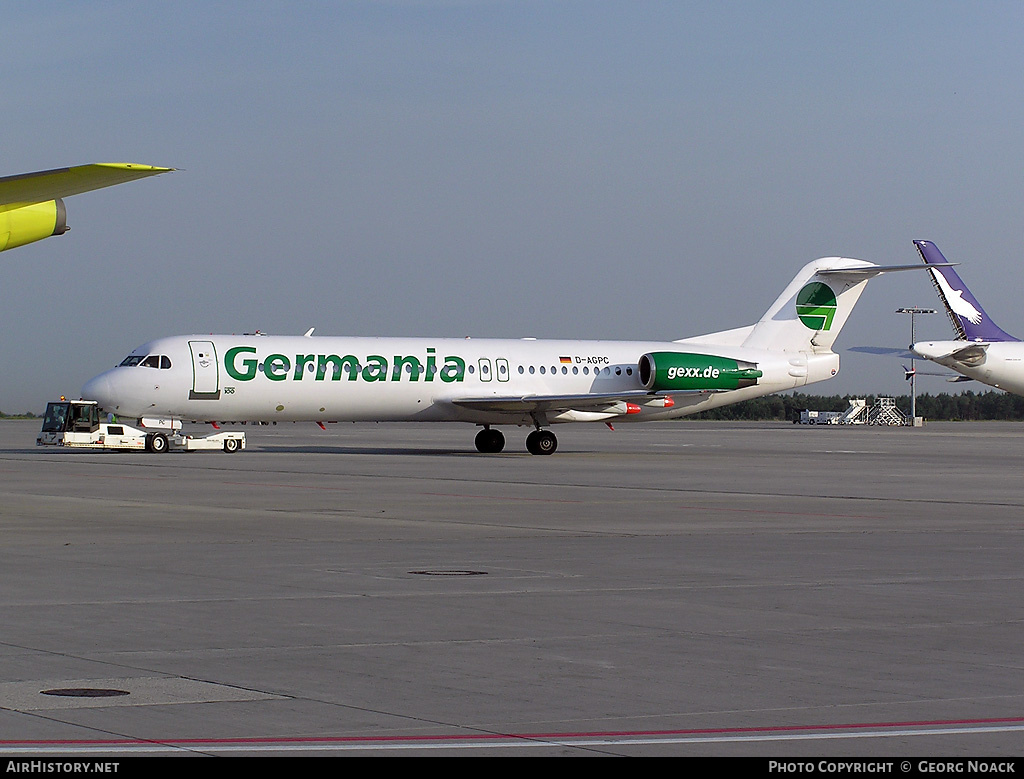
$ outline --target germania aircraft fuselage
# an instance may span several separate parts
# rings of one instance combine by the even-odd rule
[[[560,422],[637,421],[673,418],[831,378],[839,371],[839,359],[831,348],[868,280],[879,273],[923,266],[882,267],[860,260],[830,256],[806,264],[756,324],[671,342],[412,338],[362,338],[244,335],[198,335],[163,338],[138,347],[120,365],[86,383],[82,396],[97,401],[106,412],[166,425],[167,419],[218,421],[459,421],[481,425],[475,444],[480,452],[500,452],[505,442],[496,425],[530,425],[536,429],[527,438],[527,449],[534,454],[552,454],[557,446],[555,435],[541,428]]]
[[[119,366],[96,377],[83,388],[83,396],[98,400],[103,408],[122,417],[149,418],[167,417],[206,421],[246,420],[261,421],[460,421],[481,424],[534,424],[539,413],[545,423],[610,420],[631,421],[676,417],[830,378],[838,369],[838,355],[772,352],[735,346],[662,342],[482,339],[192,335],[158,339],[139,347]],[[641,356],[660,353],[693,355],[663,372],[667,387],[653,395],[641,380]],[[732,363],[756,365],[757,378],[730,378],[713,363],[724,358],[735,373]],[[532,404],[518,399],[576,397],[579,409],[559,409],[556,402]],[[586,395],[603,399],[599,406],[582,400]]]

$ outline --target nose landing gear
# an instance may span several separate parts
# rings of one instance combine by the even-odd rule
[[[162,433],[154,433],[146,436],[145,443],[145,447],[148,452],[161,453],[168,451],[169,445],[168,439],[166,435]]]

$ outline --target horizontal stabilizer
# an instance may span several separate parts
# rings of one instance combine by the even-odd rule
[[[851,347],[846,351],[853,352],[889,356],[895,356],[901,359],[913,359],[918,356],[911,353],[904,347],[897,348],[891,347],[857,346],[859,347]]]
[[[871,278],[877,275],[889,272],[895,272],[911,270],[921,270],[922,266],[914,264],[903,265],[839,268],[831,268],[817,271],[821,275],[827,275],[844,276],[864,278]],[[940,265],[934,265],[931,267],[952,267],[956,263],[945,263]]]

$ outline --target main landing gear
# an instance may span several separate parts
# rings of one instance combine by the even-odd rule
[[[528,435],[526,442],[528,452],[535,455],[551,455],[557,450],[557,440],[554,434],[546,430],[535,430]],[[497,453],[502,451],[505,445],[504,435],[498,430],[485,426],[478,433],[475,439],[475,444],[478,451],[482,453]]]
[[[549,455],[555,453],[557,446],[557,440],[555,435],[547,430],[536,430],[528,435],[526,443],[527,449],[531,454],[538,455]]]
[[[498,453],[503,450],[505,443],[504,435],[498,430],[486,426],[479,431],[475,439],[475,444],[478,451],[482,453]]]

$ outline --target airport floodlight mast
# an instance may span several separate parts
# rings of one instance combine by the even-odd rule
[[[912,355],[910,363],[910,368],[906,377],[911,381],[911,388],[910,425],[916,424],[916,370],[914,357]],[[920,314],[935,314],[937,310],[917,307],[902,307],[895,310],[896,313],[910,314],[911,320],[911,344],[916,343],[915,315]]]

